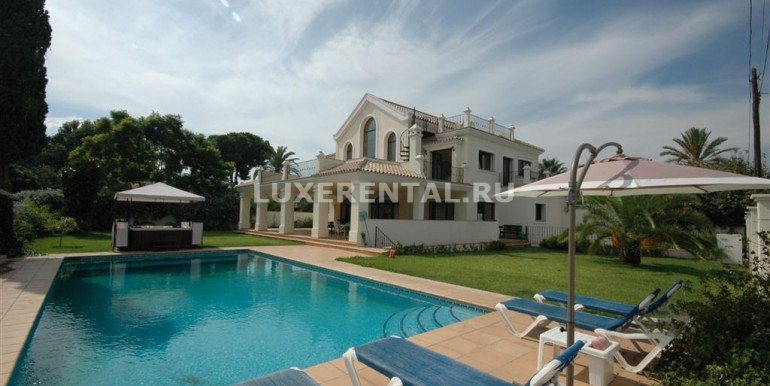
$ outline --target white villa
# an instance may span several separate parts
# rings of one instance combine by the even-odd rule
[[[271,198],[281,203],[279,233],[293,233],[295,200],[304,197],[313,203],[312,238],[343,237],[358,245],[381,246],[385,242],[426,245],[479,243],[498,239],[500,224],[564,227],[563,199],[539,199],[517,198],[508,202],[496,202],[493,195],[511,184],[519,185],[537,178],[538,158],[545,150],[516,138],[514,126],[502,127],[493,118],[485,119],[472,115],[469,108],[457,116],[436,116],[366,93],[334,136],[335,148],[331,155],[320,152],[314,160],[301,163],[298,175],[285,167],[283,173],[260,171],[256,179],[237,185],[240,196],[239,229],[267,230],[267,202]],[[252,202],[255,206],[256,221],[251,224]]]

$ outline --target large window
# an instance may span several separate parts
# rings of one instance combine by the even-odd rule
[[[519,160],[518,163],[518,175],[519,177],[523,177],[524,175],[524,168],[526,167],[530,167],[531,169],[531,162],[529,161],[523,160]]]
[[[428,219],[433,220],[454,220],[454,211],[455,207],[453,202],[446,203],[442,202],[430,201],[428,203]]]
[[[353,151],[352,144],[349,143],[345,145],[345,160],[349,160],[352,159],[352,155]]]
[[[390,133],[387,138],[387,160],[390,161],[396,161],[396,138],[395,133]]]
[[[479,163],[479,169],[483,170],[492,171],[493,155],[494,154],[482,151],[479,151],[478,159]]]
[[[369,158],[374,158],[376,153],[376,123],[374,119],[370,118],[366,123],[363,134],[363,148],[364,152],[363,156]]]
[[[544,204],[536,204],[535,209],[535,220],[538,221],[546,221],[546,205]]]
[[[479,220],[486,221],[495,221],[495,203],[479,202],[477,205],[477,216]]]
[[[378,197],[374,202],[370,204],[370,208],[369,215],[371,219],[393,219],[397,218],[398,204],[391,201],[389,197],[384,197],[384,201],[380,201]]]
[[[350,201],[346,197],[340,204],[340,214],[338,220],[340,224],[350,224],[351,218],[351,214],[352,206]]]
[[[505,188],[507,186],[514,181],[514,160],[507,157],[503,157],[502,183]]]

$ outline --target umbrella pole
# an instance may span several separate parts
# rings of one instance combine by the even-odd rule
[[[608,142],[596,148],[590,144],[586,143],[579,146],[574,156],[571,171],[570,170],[569,190],[567,201],[569,212],[568,264],[568,304],[567,339],[566,348],[574,345],[575,335],[574,309],[575,303],[575,266],[576,244],[576,209],[577,203],[580,197],[580,187],[585,177],[587,170],[600,151],[607,147],[612,146],[616,147],[618,153],[622,153],[622,146],[614,142]],[[588,150],[590,154],[588,159],[579,176],[577,174],[581,155],[584,150]],[[567,369],[567,386],[573,386],[574,382],[574,365],[570,364]]]

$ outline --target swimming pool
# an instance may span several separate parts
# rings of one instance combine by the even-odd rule
[[[480,315],[484,311],[337,273],[317,269],[250,251],[227,251],[66,259],[62,265],[11,379],[10,385],[53,384],[96,385],[112,384],[183,385],[225,385],[291,366],[306,367],[338,358],[347,348],[391,334],[410,335]]]

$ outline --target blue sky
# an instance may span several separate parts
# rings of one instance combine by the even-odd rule
[[[135,0],[122,2],[83,0],[47,0],[54,35],[46,63],[48,71],[49,136],[63,122],[75,119],[99,119],[113,110],[125,110],[137,117],[155,112],[181,115],[188,130],[207,135],[246,131],[294,151],[303,160],[334,149],[333,136],[366,92],[437,115],[454,116],[469,106],[475,115],[494,118],[501,125],[516,125],[516,137],[546,149],[544,157],[555,157],[568,164],[580,143],[620,142],[627,154],[658,159],[661,148],[690,127],[707,127],[714,136],[728,137],[727,145],[749,150],[751,130],[749,71],[751,65],[763,69],[770,16],[770,0],[754,0],[752,59],[749,63],[749,0],[709,1],[455,1],[265,0]],[[761,107],[763,152],[770,151],[770,97],[765,96]],[[763,93],[770,89],[770,82],[764,82]]]

